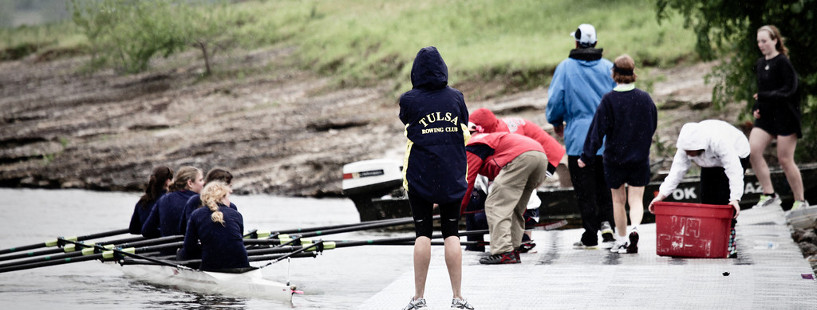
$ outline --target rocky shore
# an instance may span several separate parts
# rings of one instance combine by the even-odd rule
[[[395,98],[404,90],[395,90],[398,81],[385,81],[373,87],[337,88],[328,78],[293,69],[287,63],[292,49],[277,48],[247,52],[219,60],[217,75],[203,79],[194,52],[154,62],[150,72],[136,75],[121,75],[111,70],[92,73],[81,73],[88,59],[83,57],[51,59],[31,57],[16,61],[0,62],[0,108],[3,112],[0,121],[0,187],[72,188],[126,191],[139,190],[154,165],[194,165],[205,170],[223,166],[236,174],[235,189],[238,193],[266,193],[279,195],[320,197],[341,195],[341,166],[354,161],[382,157],[402,158],[404,139]],[[646,69],[639,73],[646,82],[640,86],[650,91],[660,108],[658,142],[669,147],[683,122],[715,117],[736,122],[740,108],[709,110],[712,87],[704,84],[704,75],[710,71],[711,63],[701,63],[666,69]],[[546,86],[523,92],[510,92],[500,81],[456,84],[466,96],[469,108],[488,107],[500,114],[526,117],[551,131],[544,117]]]

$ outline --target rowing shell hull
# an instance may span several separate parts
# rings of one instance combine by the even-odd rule
[[[263,278],[261,270],[258,269],[238,274],[179,269],[174,267],[155,265],[122,265],[122,269],[125,274],[138,280],[156,285],[173,287],[181,290],[205,294],[213,294],[238,297],[245,297],[260,298],[291,302],[295,287]]]

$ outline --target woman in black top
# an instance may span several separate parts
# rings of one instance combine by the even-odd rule
[[[775,193],[771,182],[768,165],[763,157],[763,152],[773,139],[777,138],[777,155],[795,199],[792,209],[808,205],[804,198],[802,178],[794,160],[794,153],[798,138],[802,137],[800,117],[800,98],[798,94],[798,76],[788,58],[788,50],[785,46],[779,30],[775,26],[767,25],[757,29],[757,45],[764,57],[759,58],[755,67],[757,78],[758,93],[753,96],[756,101],[752,110],[755,122],[749,137],[751,152],[750,156],[752,167],[764,191],[756,206],[766,206],[779,203],[780,199]]]

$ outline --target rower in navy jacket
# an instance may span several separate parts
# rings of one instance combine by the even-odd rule
[[[146,186],[145,191],[135,206],[129,226],[129,233],[134,234],[141,234],[141,230],[157,200],[166,193],[168,188],[172,181],[173,175],[173,170],[165,166],[157,166],[153,171]]]
[[[200,169],[189,166],[181,167],[173,180],[170,188],[170,192],[164,195],[157,201],[142,228],[142,235],[147,238],[154,238],[166,236],[179,235],[183,233],[178,231],[179,227],[180,216],[183,208],[191,196],[201,191],[203,186],[203,175]],[[175,249],[166,249],[161,251],[161,254],[176,254]]]
[[[238,211],[226,206],[230,205],[229,196],[232,190],[225,182],[215,181],[206,185],[201,194],[201,199],[206,208],[199,208],[193,211],[187,226],[183,247],[177,257],[181,259],[192,259],[201,257],[201,263],[200,270],[209,271],[225,271],[250,267],[246,250],[243,241],[243,217]]]
[[[187,223],[192,212],[196,209],[203,206],[201,198],[199,194],[195,194],[190,197],[184,207],[180,216],[179,227],[178,231],[182,233],[186,232]],[[208,171],[204,181],[205,186],[211,182],[216,181],[221,181],[230,186],[233,176],[229,171],[219,168],[215,168]],[[233,204],[229,204],[230,207],[237,210],[237,207]]]

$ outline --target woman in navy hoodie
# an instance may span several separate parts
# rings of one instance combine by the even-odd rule
[[[416,237],[414,255],[415,293],[406,309],[417,309],[425,307],[424,290],[430,260],[432,227],[432,213],[435,206],[439,206],[445,246],[445,258],[453,293],[452,308],[473,309],[460,295],[462,255],[458,232],[459,207],[467,188],[465,144],[470,136],[467,126],[469,115],[461,92],[448,86],[448,69],[436,47],[430,46],[421,49],[416,55],[411,72],[412,89],[401,96],[399,102],[400,108],[399,117],[405,126],[405,134],[408,139],[404,165],[404,187],[407,192],[415,223]]]
[[[143,226],[141,231],[143,236],[147,238],[153,238],[183,234],[183,232],[178,231],[180,218],[183,209],[190,197],[200,192],[204,186],[203,174],[200,169],[190,166],[183,166],[178,171],[169,189],[170,191],[164,195],[156,202]],[[176,254],[175,249],[166,249],[161,251],[161,254]]]
[[[229,185],[220,181],[214,181],[207,184],[201,192],[201,201],[205,207],[197,209],[191,213],[185,234],[184,245],[178,256],[182,259],[189,259],[201,257],[201,263],[200,270],[229,272],[230,271],[243,271],[250,267],[246,250],[243,241],[243,232],[244,228],[242,215],[236,210],[230,207],[229,197],[232,191]]]
[[[157,166],[153,171],[145,188],[145,192],[136,203],[129,227],[129,232],[132,234],[141,234],[142,227],[155,203],[160,197],[166,193],[168,188],[172,181],[173,175],[173,171],[171,168],[164,166]]]

